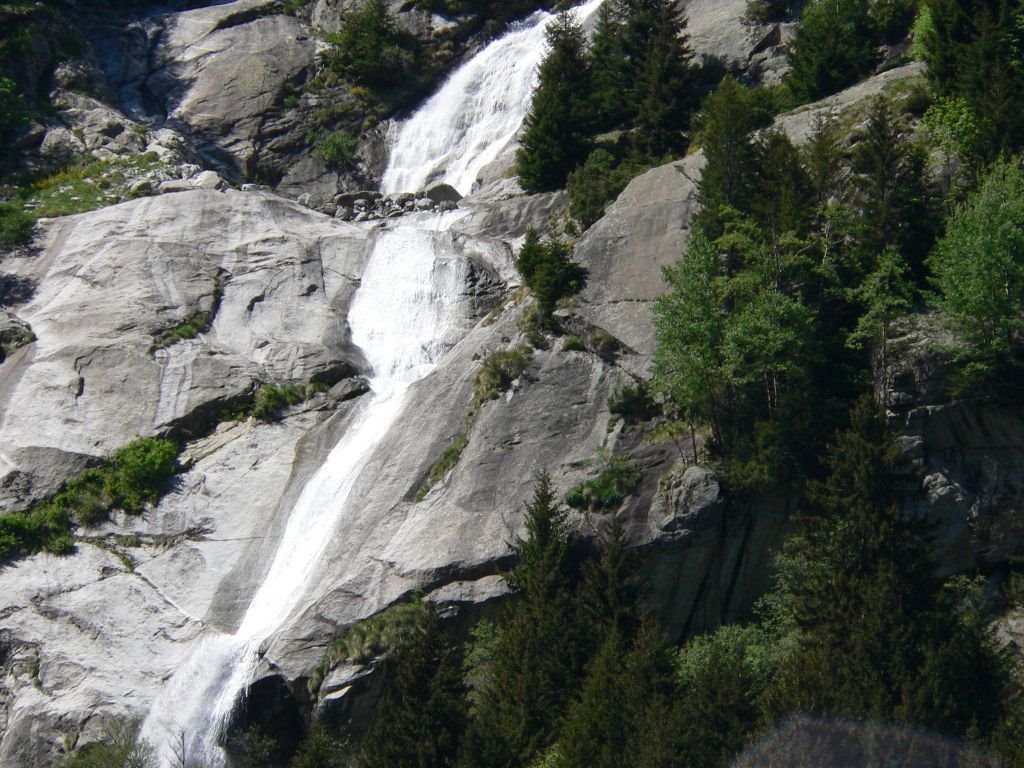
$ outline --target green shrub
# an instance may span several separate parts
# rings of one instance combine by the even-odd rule
[[[345,130],[337,130],[322,137],[318,140],[313,151],[314,155],[323,159],[328,163],[336,167],[348,166],[354,159],[358,146],[355,138]]]
[[[10,78],[0,76],[0,140],[6,139],[18,128],[27,123],[28,115],[24,99],[16,90],[16,85]]]
[[[15,246],[27,243],[31,237],[34,225],[34,218],[24,210],[20,201],[10,201],[0,202],[0,246]]]
[[[158,349],[169,347],[179,341],[193,339],[210,329],[216,310],[199,311],[192,314],[179,324],[161,333],[155,337],[153,348]],[[213,303],[215,307],[219,304],[219,287]]]
[[[73,542],[69,532],[70,521],[66,512],[52,505],[44,504],[25,512],[0,513],[0,560],[7,560],[17,556],[46,551],[56,554],[68,554],[73,548]]]
[[[420,600],[415,598],[409,602],[396,604],[352,626],[336,641],[331,645],[318,667],[311,676],[308,686],[311,692],[317,692],[328,672],[337,664],[348,660],[361,664],[377,657],[383,656],[400,644],[405,634],[416,629],[423,612],[430,609]]]
[[[139,737],[139,725],[133,722],[118,720],[106,724],[102,730],[101,737],[97,742],[86,745],[58,763],[59,768],[157,768],[157,757],[153,746]]]
[[[578,336],[573,335],[569,335],[564,338],[563,345],[563,351],[585,351],[585,346]]]
[[[651,396],[647,383],[642,380],[633,384],[629,384],[613,389],[607,405],[611,413],[621,416],[626,423],[635,423],[649,420],[659,413],[660,409]]]
[[[571,295],[582,289],[585,281],[585,274],[582,268],[569,260],[569,247],[553,238],[542,243],[537,231],[530,227],[516,263],[525,283],[532,291],[544,318],[550,317],[558,300]]]
[[[178,447],[173,441],[152,437],[137,439],[115,452],[112,458],[103,465],[85,471],[52,497],[37,504],[27,511],[0,514],[0,560],[41,551],[64,555],[72,550],[74,543],[69,529],[72,523],[89,526],[105,520],[112,509],[120,509],[131,514],[139,514],[146,504],[158,501],[160,493],[177,469]]]
[[[475,375],[473,382],[473,411],[477,409],[486,401],[497,397],[499,393],[507,389],[512,382],[521,375],[528,365],[530,357],[530,349],[525,346],[519,346],[514,349],[498,352],[491,355],[485,360]]]
[[[413,71],[417,57],[416,40],[400,31],[385,0],[364,0],[344,13],[339,31],[335,33],[328,33],[323,37],[331,47],[325,56],[325,61],[330,68],[353,82],[369,86],[389,86],[399,84]]]
[[[280,387],[270,384],[259,387],[251,413],[252,417],[258,420],[267,422],[275,420],[283,408],[289,405],[295,405],[304,401],[307,395],[306,387],[296,384],[290,384]]]
[[[632,179],[644,170],[644,166],[630,162],[620,163],[607,149],[599,148],[592,151],[584,164],[568,175],[567,188],[570,198],[570,214],[585,230],[604,215],[605,208],[610,202],[614,201]]]
[[[419,502],[424,498],[432,487],[444,479],[445,475],[457,464],[465,447],[468,443],[468,434],[464,431],[459,433],[432,466],[427,479],[416,493],[415,501]]]
[[[176,470],[178,447],[172,440],[151,437],[137,439],[115,452],[104,481],[104,490],[112,505],[131,513],[140,513],[146,503],[155,503],[159,497],[159,491],[174,474]]]
[[[620,506],[625,497],[635,491],[641,479],[641,472],[638,463],[624,455],[613,454],[607,457],[602,456],[602,466],[596,477],[572,488],[565,496],[565,501],[569,506],[590,511],[610,511]]]

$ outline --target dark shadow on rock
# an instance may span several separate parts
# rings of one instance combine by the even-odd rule
[[[30,300],[34,295],[37,287],[35,281],[23,276],[4,273],[0,275],[0,307],[11,307],[22,304]]]

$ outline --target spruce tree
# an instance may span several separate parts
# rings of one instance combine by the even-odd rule
[[[564,510],[557,504],[549,475],[539,474],[532,498],[525,511],[526,537],[518,540],[513,547],[517,562],[505,579],[519,593],[486,653],[488,670],[475,670],[471,676],[481,685],[471,693],[474,706],[459,762],[467,768],[486,765],[496,768],[518,768],[525,765],[554,741],[557,726],[578,683],[593,641],[585,637],[576,621],[575,591],[578,579]]]
[[[920,665],[928,626],[923,619],[936,590],[927,524],[902,512],[897,466],[900,453],[883,412],[866,397],[852,410],[850,429],[839,435],[828,456],[829,475],[825,481],[811,484],[810,495],[821,516],[810,519],[802,534],[787,540],[786,568],[798,570],[798,578],[782,578],[786,593],[779,599],[790,622],[801,631],[799,650],[789,658],[776,680],[772,697],[789,711],[797,709],[862,718],[898,719],[911,676]]]
[[[906,257],[915,274],[921,277],[924,258],[934,240],[933,213],[925,176],[925,160],[903,135],[900,124],[887,99],[880,97],[874,103],[869,117],[865,136],[855,149],[853,159],[855,203],[861,214],[856,248],[860,262],[854,270],[862,276],[874,270],[877,258],[889,244],[897,247]]]
[[[707,98],[697,119],[698,127],[697,139],[704,151],[706,160],[699,187],[702,209],[697,222],[711,238],[721,235],[722,225],[719,219],[722,209],[728,207],[746,211],[755,182],[756,154],[750,135],[757,125],[757,116],[747,88],[728,75],[720,83],[716,91]]]
[[[455,765],[458,745],[465,723],[464,690],[454,648],[444,636],[432,608],[424,605],[415,622],[405,632],[384,663],[383,673],[390,679],[383,701],[362,745],[362,754],[358,761],[359,768],[442,768]]]
[[[648,158],[657,160],[666,154],[680,154],[683,149],[682,132],[688,129],[688,120],[692,105],[692,89],[689,65],[691,54],[682,35],[686,22],[673,1],[657,2],[647,13],[651,30],[644,41],[645,49],[641,55],[642,68],[637,79],[637,99],[636,142],[642,154]]]
[[[524,131],[517,154],[516,168],[522,187],[529,192],[550,191],[563,188],[569,173],[584,162],[590,149],[591,117],[591,79],[583,31],[570,11],[562,11],[550,25],[546,35],[547,54],[540,67],[537,87],[534,93],[530,111],[524,122]]]
[[[773,243],[777,243],[783,234],[804,235],[810,222],[814,189],[797,150],[785,135],[771,130],[756,143],[758,181],[751,196],[750,209],[754,217],[761,222],[770,234]]]
[[[929,0],[925,6],[928,24],[923,25],[921,47],[928,65],[928,76],[936,92],[942,96],[963,96],[977,117],[980,131],[978,145],[983,157],[990,160],[1005,152],[1014,152],[1024,147],[1024,124],[1017,118],[1016,107],[1024,97],[1024,65],[1020,56],[1024,48],[1024,12],[1019,3],[1008,0]]]
[[[873,70],[876,62],[878,37],[869,13],[869,3],[862,0],[812,0],[805,6],[790,55],[792,68],[785,81],[796,98],[802,101],[810,101],[835,92],[854,83]]]
[[[681,754],[674,749],[652,749],[652,742],[662,745],[677,738],[680,723],[677,718],[664,718],[675,698],[671,651],[671,645],[663,630],[648,619],[631,639],[616,628],[609,633],[590,666],[579,697],[569,709],[558,745],[562,765],[568,768],[631,768],[639,763],[648,767],[677,765]],[[653,718],[657,724],[657,736],[647,729]]]
[[[624,26],[620,4],[615,0],[607,0],[598,11],[592,43],[588,54],[592,76],[592,107],[595,121],[594,128],[598,133],[623,127],[632,116],[632,106],[629,100],[629,89],[631,80],[630,67],[626,54],[623,37]]]

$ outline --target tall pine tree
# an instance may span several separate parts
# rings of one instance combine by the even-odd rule
[[[459,741],[465,725],[464,692],[460,669],[454,648],[444,636],[432,608],[424,604],[415,621],[404,632],[384,663],[384,674],[390,679],[382,703],[363,743],[363,751],[358,763],[359,768],[445,768],[455,765]]]
[[[546,40],[548,51],[539,71],[537,88],[534,93],[530,111],[524,122],[525,129],[517,156],[516,168],[522,187],[529,192],[551,191],[564,188],[569,173],[584,162],[589,152],[592,125],[591,110],[591,79],[584,34],[571,12],[562,11],[548,29]]]
[[[576,619],[576,589],[578,577],[570,543],[565,511],[558,506],[549,476],[542,472],[536,483],[532,499],[525,509],[526,536],[514,545],[517,563],[505,579],[520,593],[492,642],[485,673],[477,669],[471,677],[482,682],[472,693],[474,706],[459,762],[467,768],[486,766],[497,768],[520,768],[553,742],[558,724],[575,689],[594,641],[586,637]]]
[[[657,159],[668,153],[681,153],[683,149],[683,131],[688,128],[688,117],[693,106],[692,87],[689,66],[691,54],[682,35],[686,22],[673,1],[662,0],[653,4],[645,14],[650,27],[643,41],[645,48],[638,56],[642,66],[637,79],[637,144],[642,154],[651,159]]]

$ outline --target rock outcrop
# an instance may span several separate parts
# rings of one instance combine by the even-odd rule
[[[365,256],[367,232],[317,214],[269,194],[196,190],[140,200],[48,223],[41,237],[41,252],[34,258],[13,259],[3,265],[7,278],[31,282],[37,288],[29,301],[13,308],[18,318],[31,325],[37,340],[3,365],[5,397],[0,405],[0,441],[4,446],[0,504],[16,509],[53,490],[68,477],[37,469],[39,452],[85,457],[102,457],[137,435],[189,431],[213,420],[220,409],[250,392],[258,382],[306,382],[316,379],[332,383],[360,367],[359,353],[347,343],[344,308],[357,282]],[[173,329],[199,314],[209,318],[207,330],[195,339],[175,338]]]

